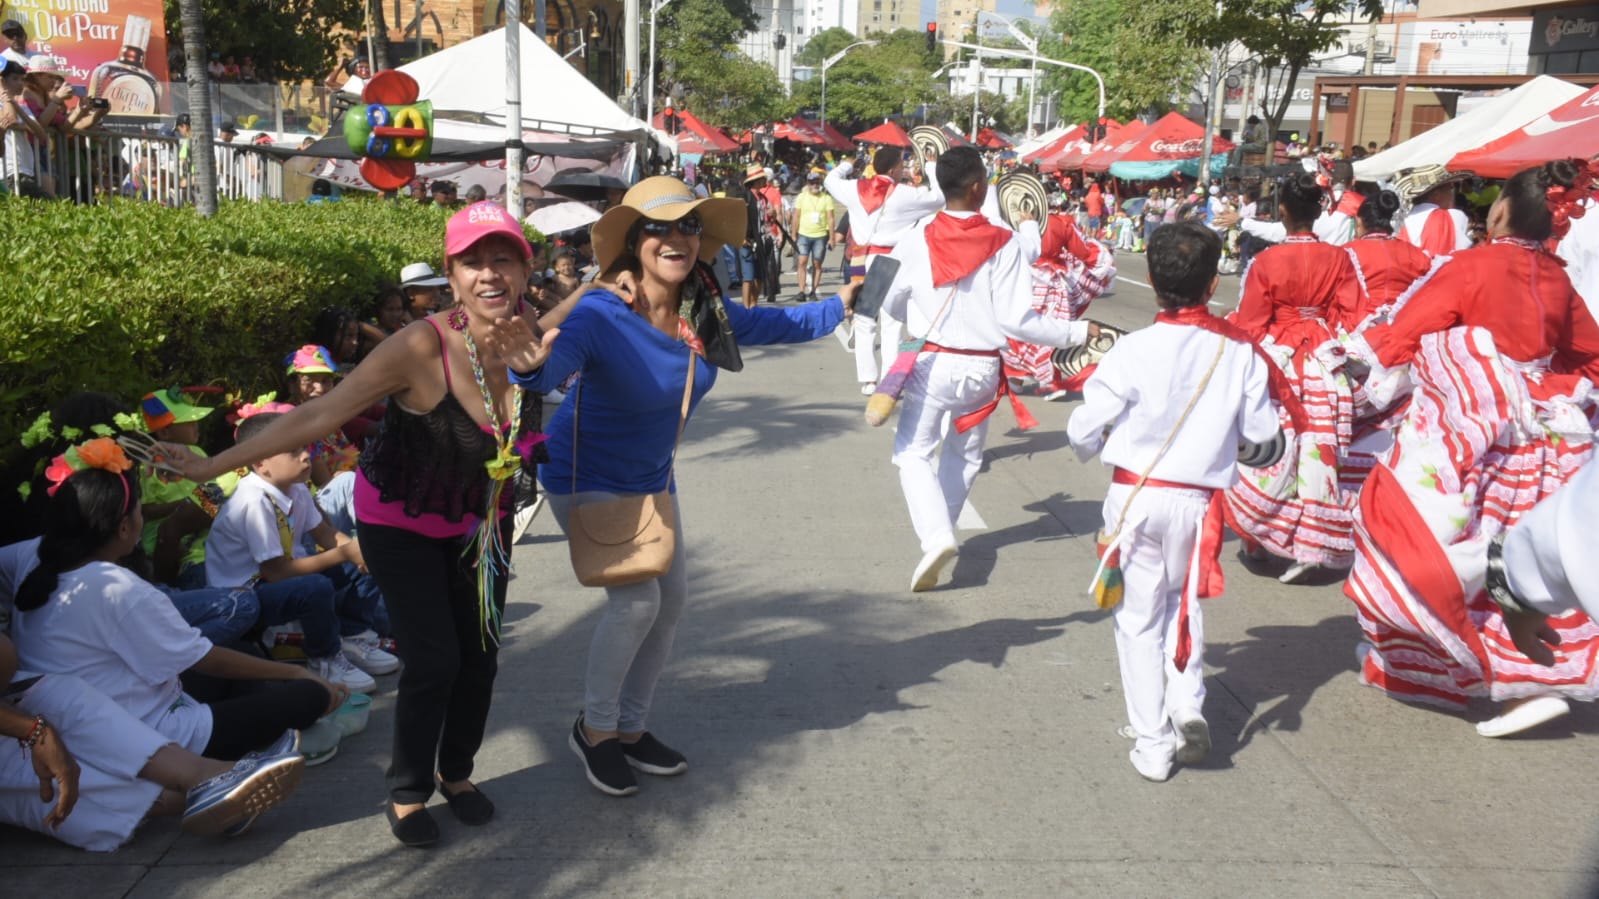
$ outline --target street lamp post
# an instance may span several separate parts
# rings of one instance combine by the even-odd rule
[[[1020,29],[1011,18],[986,10],[979,10],[980,17],[985,15],[1000,20],[1005,26],[1008,32],[1033,55],[1028,92],[1028,107],[1026,132],[1029,137],[1033,136],[1032,127],[1035,110],[1038,52],[1038,41]]]
[[[867,40],[853,43],[843,48],[822,62],[821,69],[821,96],[819,114],[820,125],[825,129],[826,120],[827,70],[840,61],[852,49],[862,46],[875,46],[879,42],[875,40]]]
[[[650,12],[650,32],[648,61],[650,66],[647,78],[646,126],[653,128],[653,117],[656,88],[655,74],[657,66],[656,59],[656,41],[658,12],[671,0],[652,0]]]
[[[1105,88],[1103,77],[1094,69],[1078,64],[1066,62],[1036,55],[989,47],[980,47],[962,42],[952,41],[941,41],[941,43],[951,46],[976,50],[980,50],[987,55],[1026,60],[1086,72],[1096,79],[1098,90],[1098,119],[1104,119],[1106,109]]]

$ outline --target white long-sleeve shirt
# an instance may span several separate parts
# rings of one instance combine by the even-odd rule
[[[1256,443],[1271,439],[1279,430],[1278,415],[1269,398],[1267,364],[1250,346],[1194,326],[1159,322],[1121,337],[1100,362],[1084,388],[1083,404],[1069,418],[1067,435],[1078,455],[1084,462],[1098,452],[1104,463],[1141,475],[1155,459],[1216,356],[1218,342],[1226,341],[1214,373],[1171,445],[1152,470],[1151,477],[1178,483],[1221,489],[1232,485],[1237,477],[1237,449],[1241,439]]]
[[[851,239],[858,244],[892,248],[922,219],[943,209],[945,199],[936,181],[936,162],[927,166],[924,188],[901,184],[892,189],[881,206],[871,214],[866,211],[860,197],[857,181],[849,178],[853,170],[851,161],[843,161],[829,172],[824,180],[824,187],[834,200],[845,207],[848,212]]]
[[[1337,246],[1348,244],[1354,237],[1354,221],[1349,215],[1333,211],[1323,211],[1312,225],[1313,232],[1322,242]],[[1287,231],[1283,221],[1265,222],[1250,218],[1241,218],[1238,225],[1241,230],[1272,243],[1280,243],[1286,239]]]
[[[1599,618],[1599,533],[1593,526],[1599,519],[1599,464],[1589,462],[1558,491],[1540,502],[1508,531],[1504,543],[1504,558],[1508,583],[1514,596],[1541,612],[1554,616],[1581,608],[1592,617]]]
[[[924,223],[900,240],[891,255],[901,264],[894,282],[885,296],[884,311],[907,324],[909,333],[946,347],[976,350],[997,350],[1005,347],[1007,338],[1054,347],[1074,346],[1087,341],[1088,322],[1051,319],[1034,311],[1031,268],[1019,239],[1013,237],[973,272],[951,285],[934,287]],[[974,212],[947,212],[958,219],[973,216]]]
[[[1426,249],[1422,242],[1422,236],[1429,216],[1442,207],[1432,203],[1416,204],[1404,219],[1404,224],[1400,235],[1415,246]],[[1472,242],[1469,231],[1469,219],[1464,212],[1457,209],[1447,210],[1455,231],[1454,250],[1462,250],[1472,247]]]

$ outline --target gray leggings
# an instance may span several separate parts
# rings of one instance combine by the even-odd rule
[[[606,602],[590,646],[586,673],[584,723],[595,731],[644,732],[655,688],[671,650],[677,626],[686,598],[685,542],[680,507],[673,567],[662,577],[625,586],[605,588]],[[547,501],[563,531],[567,531],[569,511],[575,498],[579,504],[614,498],[614,493],[582,492],[575,495],[547,494]]]

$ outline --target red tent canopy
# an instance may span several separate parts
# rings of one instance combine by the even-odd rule
[[[1024,163],[1047,161],[1062,154],[1084,136],[1086,129],[1080,125],[1074,125],[1059,137],[1039,148],[1022,156],[1020,161]]]
[[[1006,149],[1012,145],[991,128],[983,127],[977,133],[975,142],[979,147],[987,149]]]
[[[1124,133],[1131,136],[1132,129],[1140,129],[1144,127],[1142,123],[1136,121],[1123,125],[1112,120],[1107,123],[1105,138],[1087,147],[1068,148],[1067,152],[1053,161],[1053,170],[1066,171],[1079,169],[1090,156],[1099,151],[1115,145],[1120,141]]]
[[[739,144],[724,133],[685,110],[676,110],[675,115],[681,125],[676,136],[680,153],[697,154],[732,152],[739,148]],[[666,130],[665,113],[657,113],[653,124],[657,129]]]
[[[1149,130],[1150,126],[1138,121],[1133,121],[1124,126],[1116,135],[1096,144],[1077,167],[1093,172],[1106,172],[1110,164],[1135,147],[1142,136]]]
[[[1451,170],[1466,170],[1487,178],[1506,178],[1522,170],[1554,159],[1575,157],[1587,159],[1599,154],[1599,88],[1594,88],[1516,130],[1479,147],[1456,154],[1446,166]]]
[[[1097,153],[1085,160],[1084,168],[1090,171],[1104,172],[1115,162],[1166,162],[1203,156],[1204,127],[1175,112],[1170,112],[1135,135],[1122,140],[1109,150]],[[1228,153],[1236,147],[1232,142],[1217,135],[1213,139],[1212,153]]]
[[[854,139],[861,142],[902,147],[910,147],[910,141],[908,134],[900,125],[890,120],[868,130],[855,135]]]
[[[960,133],[946,125],[940,128],[945,133],[949,141],[950,147],[975,147],[975,144],[968,140]]]

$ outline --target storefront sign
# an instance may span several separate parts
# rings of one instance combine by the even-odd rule
[[[1599,49],[1599,6],[1567,7],[1538,11],[1534,17],[1529,52],[1533,55]]]

